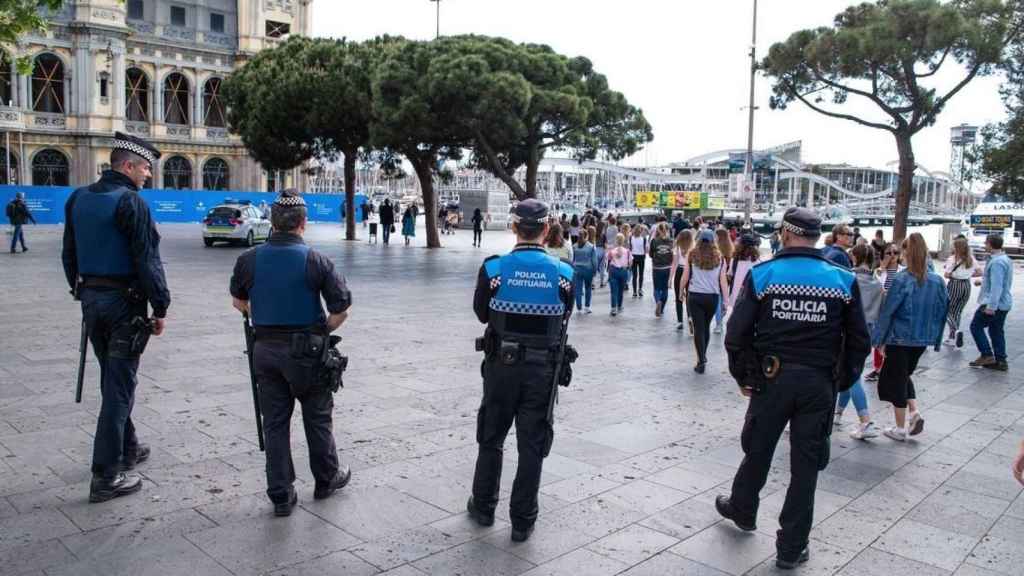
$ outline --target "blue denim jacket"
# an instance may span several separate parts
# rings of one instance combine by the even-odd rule
[[[1012,307],[1012,294],[1013,266],[1009,258],[1004,253],[992,254],[985,267],[982,286],[978,299],[979,304],[1002,311],[1009,311]]]
[[[872,337],[872,344],[876,347],[889,344],[900,346],[936,346],[940,344],[948,306],[948,294],[942,279],[936,274],[928,272],[924,284],[919,284],[916,278],[907,271],[897,273],[890,288],[885,297]]]

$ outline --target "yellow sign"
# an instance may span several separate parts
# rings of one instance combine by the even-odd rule
[[[708,196],[708,209],[720,210],[724,210],[726,207],[726,201],[725,197],[717,196]]]
[[[653,192],[645,191],[643,192],[637,192],[635,196],[635,200],[637,208],[654,208],[658,206],[660,202],[660,192]]]
[[[701,207],[701,192],[686,192],[686,201],[685,208],[690,209],[699,210]]]

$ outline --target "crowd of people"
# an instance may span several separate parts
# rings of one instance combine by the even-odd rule
[[[965,345],[961,319],[972,294],[972,285],[979,287],[978,304],[969,329],[980,355],[968,364],[973,368],[1008,371],[1004,324],[1012,303],[1012,265],[1002,250],[1002,237],[994,234],[987,241],[988,260],[983,264],[972,252],[965,237],[958,236],[940,272],[922,235],[914,232],[900,243],[887,242],[881,230],[869,241],[859,230],[840,223],[825,237],[821,257],[854,272],[873,347],[873,356],[867,373],[838,397],[835,426],[844,426],[843,413],[852,401],[857,417],[848,434],[861,441],[884,435],[899,442],[921,433],[925,427],[912,377],[928,346],[939,350],[942,344],[960,349]],[[697,361],[693,369],[700,375],[706,371],[711,334],[720,333],[750,271],[762,260],[761,237],[753,230],[697,220],[691,224],[678,218],[671,222],[661,215],[652,222],[626,222],[612,214],[604,216],[589,211],[582,216],[552,218],[544,244],[548,253],[573,265],[575,272],[575,306],[582,314],[591,314],[595,289],[609,287],[610,315],[623,315],[626,291],[636,301],[644,298],[645,279],[649,274],[654,294],[654,317],[662,318],[669,299],[673,295],[677,330],[692,334]],[[864,383],[877,385],[879,398],[893,405],[895,425],[882,431],[872,418]],[[779,251],[777,232],[769,237],[772,255]]]

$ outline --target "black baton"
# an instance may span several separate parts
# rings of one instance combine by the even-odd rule
[[[84,317],[81,326],[81,331],[79,353],[79,361],[77,375],[77,380],[75,398],[75,403],[81,403],[82,399],[84,376],[88,339],[88,328]]]
[[[246,352],[253,396],[255,417],[260,452],[265,450],[261,406],[258,386],[254,369],[254,334],[248,313],[243,313],[245,341],[246,343]]]

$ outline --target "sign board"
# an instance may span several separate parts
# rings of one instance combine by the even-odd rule
[[[726,198],[721,196],[709,196],[707,203],[707,208],[714,210],[726,210]]]
[[[1013,215],[979,215],[975,214],[971,216],[971,227],[988,228],[992,229],[999,228],[1009,228],[1013,227]]]

